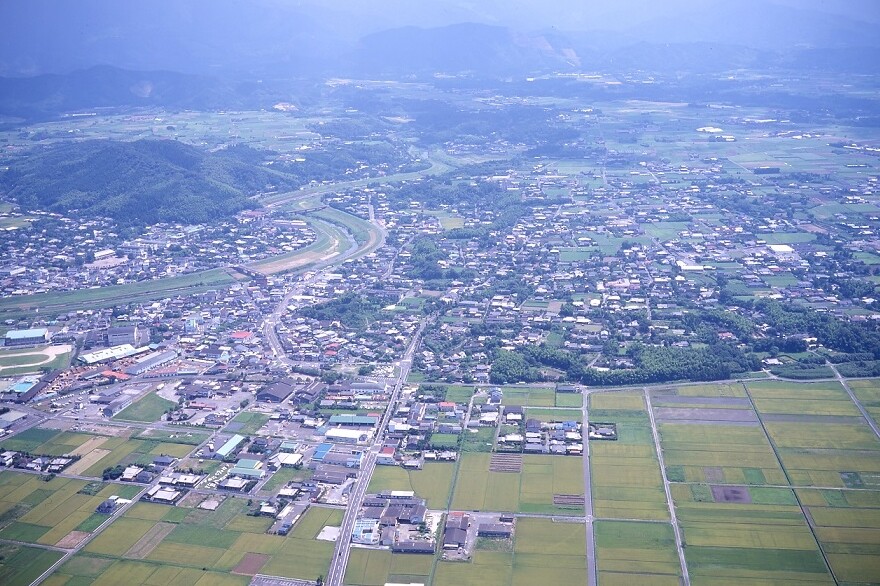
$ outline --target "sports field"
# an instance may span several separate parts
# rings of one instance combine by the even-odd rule
[[[55,345],[51,346],[44,346],[30,349],[0,350],[0,376],[10,376],[39,372],[43,369],[62,369],[69,366],[72,347],[68,345]]]

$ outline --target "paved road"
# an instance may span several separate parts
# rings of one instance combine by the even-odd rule
[[[376,437],[371,448],[367,453],[361,470],[355,483],[349,498],[349,504],[344,516],[325,582],[327,586],[342,586],[350,550],[350,536],[373,472],[375,468],[377,456],[382,444],[382,440],[386,432],[387,425],[393,412],[401,390],[405,383],[412,364],[412,358],[418,345],[426,322],[422,322],[412,339],[401,360],[398,378],[385,411],[378,425]]]
[[[678,523],[674,504],[671,493],[670,484],[667,476],[659,434],[654,415],[651,400],[649,387],[644,387],[644,393],[655,447],[662,477],[664,489],[670,515],[670,520],[674,533],[676,546],[680,562],[682,577],[682,585],[689,586],[690,582],[689,574],[683,547],[683,541],[680,528]]]
[[[853,403],[854,403],[865,419],[868,424],[871,428],[876,436],[880,439],[880,429],[873,419],[863,406],[858,398],[849,386],[845,378],[840,374],[835,365],[826,359],[826,364],[831,368],[840,384],[841,384],[848,394]]]
[[[590,443],[588,438],[589,420],[588,406],[589,398],[589,391],[585,391],[583,395],[582,418],[583,456],[584,494],[585,528],[586,536],[587,586],[597,586],[597,568],[595,556],[595,542],[593,520],[594,522],[593,511],[590,457]]]

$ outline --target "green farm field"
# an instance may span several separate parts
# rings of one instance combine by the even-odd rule
[[[159,420],[166,411],[177,404],[161,397],[155,392],[151,392],[126,408],[113,417],[114,420],[121,420],[151,423]]]
[[[612,583],[645,583],[645,580],[658,580],[662,583],[677,584],[681,573],[680,563],[676,553],[674,535],[671,525],[663,523],[653,523],[629,521],[598,521],[595,525],[595,532],[597,567],[601,584]]]
[[[377,492],[384,490],[413,490],[418,497],[426,499],[428,509],[445,509],[449,500],[449,496],[455,471],[456,464],[443,462],[426,462],[422,470],[407,470],[398,466],[377,466],[373,474],[368,491]]]
[[[315,537],[325,525],[338,525],[341,521],[341,512],[333,509],[309,509],[287,537],[265,534],[272,522],[269,518],[248,516],[247,500],[229,497],[214,511],[139,503],[114,522],[87,546],[84,552],[73,558],[58,571],[60,576],[88,578],[108,583],[116,577],[119,565],[138,559],[132,583],[149,583],[162,572],[174,568],[176,581],[193,578],[209,583],[221,576],[233,577],[233,583],[247,583],[250,578],[229,574],[249,554],[264,556],[265,566],[274,575],[305,579],[326,573],[333,547],[331,542],[316,541]],[[294,557],[300,563],[292,564]]]
[[[590,446],[590,460],[594,516],[605,519],[627,519],[666,520],[669,516],[668,507],[662,485],[662,478],[650,429],[650,425],[643,394],[634,392],[592,393],[589,400],[589,420],[599,422],[613,422],[617,423],[618,441],[591,441]]]
[[[582,495],[583,491],[582,461],[578,458],[563,456],[545,456],[523,455],[523,468],[521,473],[493,472],[489,470],[491,453],[466,453],[462,455],[452,502],[452,510],[481,510],[553,514],[582,513],[582,507],[553,505],[553,494]]]
[[[713,482],[737,484],[786,484],[786,478],[769,442],[759,426],[711,425],[694,425],[671,423],[664,423],[659,425],[665,463],[670,480],[693,482]]]
[[[0,583],[9,586],[27,586],[63,556],[62,552],[10,543],[0,543]]]
[[[221,268],[212,270],[158,280],[74,291],[44,293],[0,299],[0,318],[10,319],[32,314],[36,309],[42,314],[51,315],[87,308],[101,308],[121,304],[149,301],[169,296],[194,294],[213,289],[224,288],[237,280]]]
[[[506,406],[522,406],[545,407],[555,407],[555,390],[551,388],[541,387],[511,386],[505,386],[500,388],[503,392],[502,404]]]
[[[387,550],[373,550],[356,548],[351,551],[346,571],[344,583],[356,586],[382,586],[387,583],[429,583],[434,560],[433,556],[421,555],[395,554]]]
[[[0,476],[0,538],[21,542],[55,546],[62,542],[73,531],[90,531],[94,529],[93,516],[98,505],[112,495],[128,498],[135,496],[141,487],[107,483],[101,484],[91,490],[86,490],[88,481],[56,477],[47,482],[35,475],[5,471]]]

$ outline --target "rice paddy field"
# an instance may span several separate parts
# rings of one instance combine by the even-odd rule
[[[128,438],[132,430],[121,428],[108,428],[108,433],[118,433],[119,435],[108,436],[35,427],[27,430],[0,443],[0,450],[12,450],[28,452],[32,454],[57,456],[66,455],[77,455],[81,457],[64,471],[70,474],[100,478],[104,470],[118,465],[139,464],[151,464],[154,457],[164,454],[178,458],[182,458],[191,452],[195,441],[204,436],[200,434],[172,433],[160,433],[154,437],[141,433],[138,438]]]
[[[590,394],[589,409],[589,420],[597,422],[613,422],[617,423],[618,441],[590,441],[590,466],[593,502],[593,514],[599,519],[621,519],[666,520],[669,515],[662,482],[662,478],[651,433],[649,419],[643,393],[635,392]]]
[[[463,453],[461,458],[451,506],[453,510],[512,512],[557,514],[583,514],[583,507],[575,505],[554,505],[554,494],[584,495],[583,482],[582,459],[568,456],[549,456],[523,455],[521,471],[506,472],[490,471],[492,454],[486,453]]]
[[[106,515],[97,514],[94,509],[113,494],[122,498],[134,498],[142,486],[98,482],[58,477],[45,481],[38,475],[3,470],[0,474],[0,539],[26,543],[67,548],[75,545],[107,519]]]
[[[382,586],[387,583],[401,583],[405,584],[418,583],[429,583],[431,573],[434,560],[433,556],[424,555],[396,554],[386,550],[380,550],[356,548],[351,551],[346,571],[344,583],[353,586]]]
[[[470,563],[439,562],[432,582],[436,586],[478,586],[488,584],[503,586],[524,586],[537,583],[558,584],[586,584],[585,532],[583,523],[554,522],[549,519],[519,518],[516,524],[513,552],[477,551]]]
[[[743,384],[695,385],[651,390],[670,488],[683,538],[685,557],[692,584],[783,584],[878,583],[880,571],[880,442],[839,382],[754,381]],[[868,408],[875,399],[876,381],[852,381],[852,389]],[[603,531],[601,520],[595,527],[601,584],[623,582],[602,573]],[[620,394],[608,395],[607,401],[620,400]]]
[[[880,584],[880,442],[843,386],[835,381],[805,382],[758,380],[736,383],[674,385],[590,393],[588,400],[589,421],[616,423],[618,440],[589,442],[591,510],[553,498],[560,495],[578,498],[585,494],[583,457],[491,453],[493,428],[467,435],[458,463],[427,463],[422,471],[382,466],[375,470],[369,490],[410,490],[427,499],[430,509],[513,513],[517,515],[515,536],[504,549],[477,547],[468,562],[444,561],[440,556],[393,554],[387,550],[353,549],[344,583],[356,586],[377,586],[390,582],[442,586],[586,582],[586,530],[578,518],[591,513],[598,584],[679,584],[682,571],[664,485],[665,475],[682,540],[686,568],[692,584]],[[266,534],[272,519],[248,515],[247,498],[227,497],[214,512],[195,508],[198,498],[176,507],[138,502],[109,522],[93,510],[111,494],[131,499],[142,486],[58,477],[45,481],[37,474],[0,471],[0,578],[3,584],[26,584],[81,540],[91,540],[52,575],[47,584],[114,584],[123,579],[134,584],[247,584],[254,573],[311,580],[326,572],[335,544],[315,539],[323,527],[340,525],[342,511],[312,506],[287,537]],[[159,453],[187,454],[202,437],[179,437],[168,432],[107,435],[36,427],[5,440],[0,447],[37,453],[81,455],[79,475],[99,476],[104,467],[146,460]],[[556,395],[550,388],[506,387],[504,400],[526,407],[526,415],[551,420],[580,416],[578,408],[558,408]],[[873,415],[878,407],[880,384],[875,379],[849,382],[854,394]],[[262,419],[236,421],[242,427],[262,426]],[[654,416],[663,468],[650,423]]]
[[[272,518],[248,516],[247,499],[228,497],[214,511],[145,503],[137,503],[59,569],[53,577],[58,584],[88,582],[111,584],[126,576],[125,582],[132,584],[247,584],[255,572],[310,580],[325,573],[332,555],[333,543],[314,539],[324,526],[341,524],[341,511],[318,508],[309,509],[287,537],[265,534],[272,522]]]
[[[675,545],[672,527],[668,524],[632,521],[598,521],[594,524],[598,579],[603,584],[647,584],[676,586],[680,583],[680,563],[675,551]]]
[[[455,469],[455,463],[439,462],[426,462],[422,470],[407,470],[398,466],[377,466],[372,476],[368,491],[375,492],[386,490],[412,490],[421,498],[426,499],[428,508],[433,509],[445,509],[448,503]]]
[[[867,380],[855,380],[847,382],[849,386],[875,423],[880,423],[880,380],[876,379],[869,379]]]
[[[747,387],[770,440],[774,445],[780,461],[794,486],[816,486],[846,488],[846,474],[880,477],[880,441],[858,411],[843,387],[835,381],[815,383],[761,382],[749,383]]]

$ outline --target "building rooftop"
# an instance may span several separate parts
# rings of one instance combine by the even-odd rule
[[[5,338],[11,340],[17,340],[35,338],[46,337],[49,331],[45,328],[32,328],[34,329],[16,330],[11,330],[5,334]]]

